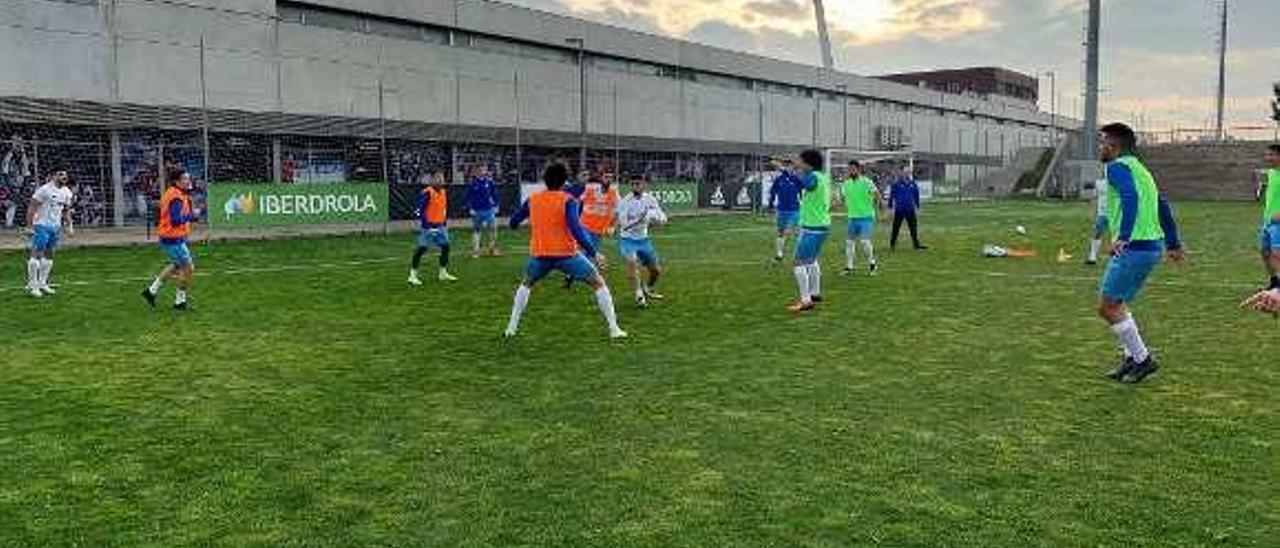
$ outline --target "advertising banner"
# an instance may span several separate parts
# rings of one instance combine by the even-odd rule
[[[724,183],[704,183],[701,187],[701,194],[698,205],[705,208],[741,211],[753,211],[759,202],[758,185],[752,183],[734,182]]]
[[[253,184],[219,183],[208,186],[209,219],[210,226],[225,228],[379,222],[388,221],[388,186],[382,183],[339,184]]]
[[[655,182],[649,184],[649,192],[657,199],[664,211],[669,213],[695,211],[698,207],[698,193],[699,185],[695,183]]]

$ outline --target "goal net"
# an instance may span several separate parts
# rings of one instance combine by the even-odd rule
[[[850,149],[825,149],[824,160],[834,182],[842,181],[847,178],[849,162],[856,161],[860,163],[864,174],[870,178],[882,192],[887,194],[888,187],[903,170],[914,172],[917,165],[913,151],[881,151]],[[838,192],[833,192],[833,199],[837,202],[841,201],[842,195]]]

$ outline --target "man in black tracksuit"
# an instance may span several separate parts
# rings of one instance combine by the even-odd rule
[[[920,205],[920,195],[918,186],[912,177],[908,169],[904,169],[891,185],[890,194],[890,204],[894,212],[894,218],[890,245],[890,249],[895,249],[903,221],[907,223],[913,243],[914,249],[927,249],[927,247],[921,244],[918,235],[918,224],[916,212]]]

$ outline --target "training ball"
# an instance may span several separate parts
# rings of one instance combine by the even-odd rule
[[[1026,235],[1027,231],[1026,227],[1022,225],[1018,225],[1015,229],[1016,232],[1021,235]]]

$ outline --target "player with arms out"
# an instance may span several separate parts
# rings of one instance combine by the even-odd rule
[[[1100,156],[1106,167],[1108,214],[1114,239],[1111,256],[1102,279],[1098,311],[1101,318],[1107,322],[1116,336],[1124,353],[1124,361],[1107,374],[1109,378],[1130,384],[1137,384],[1158,370],[1159,366],[1140,335],[1139,328],[1128,308],[1141,291],[1146,281],[1167,250],[1169,260],[1181,263],[1185,258],[1172,209],[1160,192],[1154,177],[1135,154],[1136,137],[1132,129],[1125,124],[1115,123],[1101,128]]]
[[[823,246],[828,237],[831,221],[831,188],[830,177],[824,170],[824,159],[820,152],[811,149],[800,153],[798,165],[802,191],[800,202],[800,236],[795,253],[794,274],[799,292],[799,300],[787,309],[794,313],[801,313],[813,310],[816,302],[821,302],[821,271],[819,260]]]
[[[544,181],[547,189],[533,193],[510,218],[510,227],[515,230],[527,218],[531,224],[530,253],[523,279],[515,294],[511,315],[504,336],[510,338],[517,335],[522,314],[527,307],[533,287],[553,270],[558,270],[574,279],[588,283],[595,291],[598,307],[605,320],[612,339],[626,338],[627,334],[618,324],[612,296],[606,283],[589,258],[595,258],[597,251],[580,220],[580,203],[563,190],[568,176],[568,170],[561,164],[553,164],[544,171]]]
[[[775,262],[781,262],[784,257],[787,239],[796,233],[799,224],[800,210],[801,179],[797,175],[790,159],[780,160],[775,159],[770,162],[770,168],[778,171],[770,187],[768,207],[775,210],[777,230],[777,236],[775,246]]]
[[[50,176],[45,184],[37,188],[30,199],[27,211],[27,225],[31,233],[30,257],[27,264],[28,282],[26,289],[34,298],[56,293],[49,283],[55,253],[65,226],[70,234],[73,230],[70,225],[73,194],[69,187],[69,173],[65,170],[57,170]]]
[[[141,295],[150,307],[155,308],[157,295],[167,280],[173,279],[177,286],[174,309],[180,311],[189,310],[188,295],[194,278],[194,261],[188,246],[188,241],[192,226],[200,217],[199,211],[194,208],[190,195],[192,184],[190,175],[177,168],[170,176],[170,180],[175,181],[174,185],[165,190],[159,202],[159,217],[157,229],[160,245],[170,261],[156,277],[148,288],[142,291]]]
[[[443,173],[435,173],[430,186],[424,190],[420,197],[415,211],[420,222],[420,228],[417,246],[411,262],[411,267],[407,283],[413,286],[419,286],[423,284],[419,276],[419,271],[422,259],[432,246],[438,247],[440,251],[438,280],[449,282],[459,280],[447,271],[449,263],[451,247],[447,224],[447,193]]]
[[[647,308],[651,300],[662,300],[664,296],[655,292],[654,288],[662,273],[659,257],[649,237],[648,231],[651,224],[663,224],[669,220],[655,197],[647,193],[647,182],[642,176],[636,176],[631,179],[631,193],[621,201],[618,209],[621,232],[619,242],[620,252],[628,264],[629,275],[634,285],[637,305],[641,308]],[[642,279],[640,272],[641,265],[647,270],[647,279]]]
[[[841,275],[850,275],[854,273],[857,250],[857,244],[861,243],[868,261],[870,275],[875,276],[877,272],[877,264],[874,252],[874,247],[871,237],[875,226],[881,194],[869,177],[863,175],[861,163],[855,160],[848,163],[848,178],[842,183],[841,188],[848,215],[847,239],[845,243],[846,267]]]
[[[485,252],[490,256],[495,257],[502,256],[498,246],[498,230],[496,219],[499,207],[497,186],[486,165],[481,164],[475,167],[468,188],[468,204],[473,221],[472,250],[471,257],[476,258],[481,257],[483,240],[486,232],[489,236],[489,242]]]

